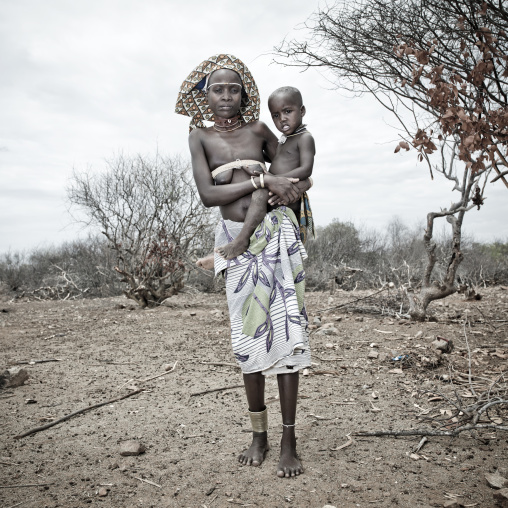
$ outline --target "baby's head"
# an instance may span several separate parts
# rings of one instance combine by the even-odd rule
[[[304,107],[301,94],[298,89],[290,86],[286,86],[277,89],[269,96],[268,105],[272,118],[277,129],[287,136],[293,133],[302,123],[302,118],[306,112],[305,105]]]

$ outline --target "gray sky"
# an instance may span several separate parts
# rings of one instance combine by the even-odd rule
[[[248,65],[260,89],[262,102],[261,118],[272,128],[265,101],[274,88],[289,84],[301,89],[307,109],[306,121],[316,140],[315,186],[310,195],[316,223],[324,226],[333,218],[352,220],[364,227],[382,229],[393,216],[399,215],[409,226],[424,220],[427,212],[449,206],[453,198],[451,183],[438,177],[432,182],[425,164],[416,162],[416,152],[392,153],[398,141],[393,119],[369,97],[351,99],[332,89],[325,76],[312,69],[304,73],[272,64],[268,53],[285,37],[304,35],[298,28],[318,6],[317,0],[297,0],[244,2],[229,0],[184,2],[169,0],[88,0],[82,3],[68,0],[5,0],[0,3],[0,186],[0,252],[57,244],[86,234],[67,213],[66,190],[73,169],[99,171],[105,167],[104,160],[120,152],[125,154],[162,152],[187,155],[188,118],[173,113],[179,86],[191,70],[206,57],[222,52],[233,53]],[[486,207],[467,213],[463,230],[479,240],[508,239],[508,190],[500,183],[488,186]]]

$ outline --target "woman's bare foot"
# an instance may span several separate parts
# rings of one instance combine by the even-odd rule
[[[277,469],[277,476],[282,478],[284,477],[288,478],[297,476],[304,472],[301,463],[298,458],[296,451],[296,440],[294,427],[283,427],[283,435],[281,441],[281,449],[280,460]]]
[[[244,240],[238,237],[231,242],[225,245],[217,247],[215,251],[228,261],[242,254],[247,250],[249,245],[250,239],[248,238]]]
[[[207,270],[212,270],[214,267],[214,254],[212,253],[210,254],[197,260],[196,263],[197,266]]]
[[[245,465],[256,466],[254,467],[260,466],[264,459],[266,453],[269,449],[267,438],[267,432],[258,433],[253,431],[253,438],[251,446],[246,450],[239,455],[238,460],[241,464]]]

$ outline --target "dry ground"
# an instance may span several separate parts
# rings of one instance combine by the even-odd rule
[[[320,310],[357,298],[358,292],[307,293],[310,321],[319,315],[338,330],[329,336],[315,330],[311,337],[314,364],[309,376],[302,376],[297,421],[298,445],[306,473],[297,479],[276,478],[280,426],[276,379],[267,379],[271,448],[261,468],[241,467],[235,457],[249,442],[249,424],[242,387],[193,396],[196,392],[241,384],[240,371],[232,363],[225,295],[181,295],[170,300],[167,306],[145,311],[134,308],[123,298],[57,302],[0,303],[0,368],[21,361],[57,358],[62,361],[25,365],[31,379],[22,387],[0,391],[0,506],[5,507],[202,507],[215,508],[241,506],[322,508],[326,503],[340,507],[440,506],[455,496],[464,506],[494,507],[492,491],[486,484],[484,474],[496,471],[508,477],[508,432],[483,431],[481,441],[464,432],[458,437],[432,437],[417,455],[410,456],[420,437],[355,437],[348,447],[348,434],[359,430],[402,429],[424,426],[417,415],[439,413],[444,404],[416,393],[423,388],[450,394],[454,388],[467,398],[468,384],[452,385],[445,376],[467,371],[467,350],[464,338],[464,317],[469,318],[473,375],[493,380],[508,365],[508,291],[501,288],[488,289],[480,302],[467,302],[458,294],[435,306],[438,322],[410,323],[377,314]],[[448,362],[434,369],[416,364],[398,373],[391,356],[409,353],[415,359],[437,335],[453,339],[456,347]],[[74,411],[127,393],[135,386],[147,389],[137,395],[87,412],[51,428],[16,441],[13,436]],[[146,453],[135,457],[120,457],[120,442],[134,438],[146,445]],[[164,372],[164,365],[177,362],[174,371],[144,384],[137,381]],[[367,359],[371,350],[380,353],[379,359]],[[107,488],[107,497],[97,496],[101,487]]]

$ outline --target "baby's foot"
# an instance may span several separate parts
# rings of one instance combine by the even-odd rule
[[[197,266],[207,270],[212,270],[214,267],[214,255],[213,253],[197,260],[196,263]]]
[[[277,469],[277,476],[282,478],[284,477],[288,478],[297,476],[304,472],[303,468],[296,452],[296,439],[294,436],[294,429],[288,429],[284,428],[281,443],[281,449],[280,460]]]
[[[246,450],[241,453],[238,458],[238,461],[243,465],[255,466],[256,467],[260,466],[264,459],[266,453],[269,449],[267,438],[267,432],[261,433],[253,433],[253,440],[251,446]]]
[[[215,249],[221,256],[227,260],[230,260],[244,253],[248,249],[249,243],[249,238],[243,240],[238,237],[231,242],[225,245],[218,247]]]

